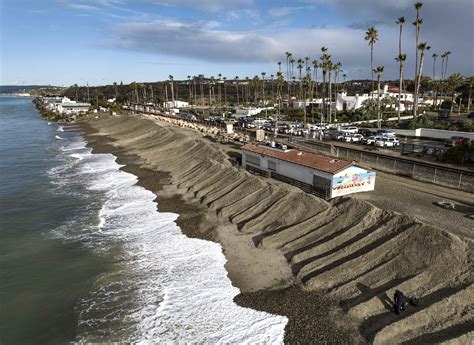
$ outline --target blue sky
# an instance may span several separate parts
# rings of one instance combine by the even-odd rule
[[[319,59],[321,46],[327,46],[334,62],[341,62],[348,78],[370,78],[369,50],[363,34],[369,25],[375,25],[379,31],[380,39],[375,48],[375,65],[385,65],[384,79],[397,78],[398,68],[393,59],[398,53],[398,26],[394,23],[397,17],[405,16],[407,20],[404,30],[404,50],[408,57],[406,69],[408,79],[414,72],[414,29],[411,23],[414,19],[413,0],[296,0],[292,1],[270,0],[0,0],[0,45],[1,51],[0,84],[39,84],[70,85],[74,83],[96,85],[120,82],[163,80],[171,73],[177,79],[184,79],[189,75],[217,76],[220,72],[228,78],[252,76],[265,72],[269,75],[276,73],[278,61],[284,61],[284,51],[291,51],[296,58]],[[428,42],[432,48],[427,57],[425,71],[431,77],[433,64],[430,54],[451,50],[448,73],[459,72],[465,75],[473,75],[473,2],[469,0],[428,0],[422,9],[423,25],[420,39]]]

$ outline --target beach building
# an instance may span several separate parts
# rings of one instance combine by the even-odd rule
[[[363,102],[367,100],[372,98],[376,100],[378,92],[376,89],[369,94],[356,94],[353,96],[348,96],[346,92],[341,92],[336,95],[336,109],[339,111],[353,111],[358,109],[363,106]],[[413,94],[403,89],[400,95],[401,102],[401,111],[409,110],[413,107],[414,98]],[[383,89],[380,90],[380,98],[382,99],[386,97],[393,97],[398,100],[399,94],[399,88],[389,85],[384,85]]]
[[[164,102],[163,106],[167,109],[171,109],[175,108],[177,109],[182,108],[189,107],[189,103],[184,101],[174,100],[176,101],[172,101]]]
[[[238,108],[235,110],[235,114],[232,115],[232,117],[236,118],[240,118],[245,117],[254,116],[259,114],[266,110],[271,110],[275,109],[272,107],[262,108],[258,108],[248,107],[246,108]]]
[[[250,172],[269,177],[294,185],[308,192],[327,199],[349,194],[374,190],[376,173],[369,168],[352,161],[348,161],[313,153],[292,149],[288,149],[284,146],[280,148],[256,143],[249,143],[242,147],[242,166]]]

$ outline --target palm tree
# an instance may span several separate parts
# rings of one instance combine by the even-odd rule
[[[236,88],[237,102],[237,107],[239,103],[239,90],[238,83],[239,77],[237,76],[236,75],[234,79],[235,81]]]
[[[317,73],[318,69],[320,66],[317,60],[313,60],[312,62],[313,66],[314,76],[314,93],[316,96],[317,98],[318,88]]]
[[[425,51],[425,50],[429,50],[431,47],[427,45],[426,41],[425,43],[420,43],[418,46],[418,50],[421,52],[419,69],[417,75],[418,75],[418,79],[415,85],[416,85],[415,97],[414,108],[414,116],[416,119],[417,115],[418,103],[418,98],[421,81],[422,72],[424,59]]]
[[[423,3],[419,2],[418,2],[414,4],[414,5],[416,12],[416,18],[413,24],[416,28],[415,50],[416,55],[414,56],[416,57],[415,64],[415,90],[417,86],[416,84],[418,79],[417,75],[418,69],[418,62],[419,56],[418,47],[419,43],[420,29],[423,21],[420,17],[420,13],[422,6],[423,8]]]
[[[116,99],[118,94],[117,91],[117,82],[113,82],[115,97]]]
[[[433,62],[433,75],[432,79],[434,88],[435,88],[434,101],[434,107],[436,107],[437,100],[438,84],[436,81],[436,61],[439,56],[438,54],[434,53],[432,54]]]
[[[400,122],[401,114],[401,92],[403,88],[403,71],[404,63],[406,60],[406,54],[399,54],[399,55],[395,60],[399,62],[399,86],[398,105],[398,111],[397,109],[398,117],[398,122]]]
[[[290,63],[292,56],[292,54],[291,53],[287,51],[285,54],[286,55],[287,71],[287,75],[286,73],[287,79],[287,89],[288,97],[289,99],[290,89],[290,81],[291,77],[290,72]]]
[[[445,51],[445,71],[444,69],[445,76],[446,78],[447,73],[448,63],[449,55],[451,55],[451,51],[447,51],[446,53]]]
[[[265,80],[266,72],[261,72],[262,80],[262,100],[265,105]]]
[[[218,101],[220,106],[222,103],[222,94],[221,85],[222,75],[220,72],[218,75]]]
[[[377,75],[378,92],[377,93],[377,126],[379,130],[381,127],[381,121],[380,102],[380,86],[381,74],[383,73],[384,69],[384,67],[383,66],[379,66],[373,71],[378,74]]]
[[[371,26],[372,27],[369,27],[366,33],[365,40],[369,42],[368,43],[370,47],[370,57],[371,63],[370,61],[371,75],[371,91],[373,91],[374,76],[373,61],[373,54],[374,46],[378,39],[378,33],[375,27]]]
[[[226,87],[226,83],[227,77],[223,77],[223,81],[224,93],[224,106],[226,106],[227,102],[227,96]]]
[[[75,93],[76,95],[75,100],[77,101],[79,100],[78,96],[78,92],[79,88],[78,84],[74,84],[73,87],[75,89]]]
[[[169,77],[171,88],[171,93],[173,105],[173,108],[175,103],[174,94],[174,87],[173,83],[174,77],[171,75],[169,75]]]
[[[400,25],[399,26],[399,55],[402,54],[402,34],[403,26],[405,22],[405,18],[402,16],[397,19],[396,24]]]
[[[330,57],[331,56],[326,53],[328,49],[329,48],[323,47],[322,46],[321,50],[323,54],[320,58],[322,62],[321,63],[322,72],[323,76],[322,91],[322,108],[323,106],[322,113],[324,115],[326,115],[326,109],[325,102],[326,96],[325,98],[326,88],[326,82],[328,67],[328,65]]]
[[[457,88],[461,86],[463,82],[463,78],[460,73],[455,73],[448,78],[447,82],[448,90],[451,94],[451,111],[452,113],[455,99],[455,93],[457,89]]]

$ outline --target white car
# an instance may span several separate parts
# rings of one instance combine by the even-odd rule
[[[363,142],[361,141],[365,138],[360,134],[355,134],[347,136],[344,138],[346,142]]]
[[[395,147],[400,145],[399,139],[395,137],[389,137],[385,139],[386,146],[391,147]]]
[[[384,137],[381,139],[376,141],[375,144],[376,146],[383,147],[392,147],[399,146],[399,144],[400,144],[398,139],[394,137]]]
[[[354,134],[358,133],[358,128],[356,127],[345,127],[347,128],[343,128],[342,127],[341,132],[347,133]]]
[[[380,136],[369,136],[363,140],[363,143],[367,145],[375,145],[377,141],[383,141],[384,138]]]

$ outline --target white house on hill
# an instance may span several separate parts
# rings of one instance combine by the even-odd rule
[[[361,95],[357,94],[354,96],[348,96],[346,92],[338,93],[336,100],[336,109],[339,111],[351,111],[356,110],[362,107],[364,101],[372,98],[377,99],[378,90],[376,90],[368,94],[363,94]],[[401,103],[401,111],[408,110],[412,108],[414,102],[414,98],[413,94],[403,89],[400,95]],[[383,89],[380,90],[380,95],[381,99],[388,97],[393,97],[398,100],[399,94],[399,88],[392,86],[388,85],[384,85]]]

